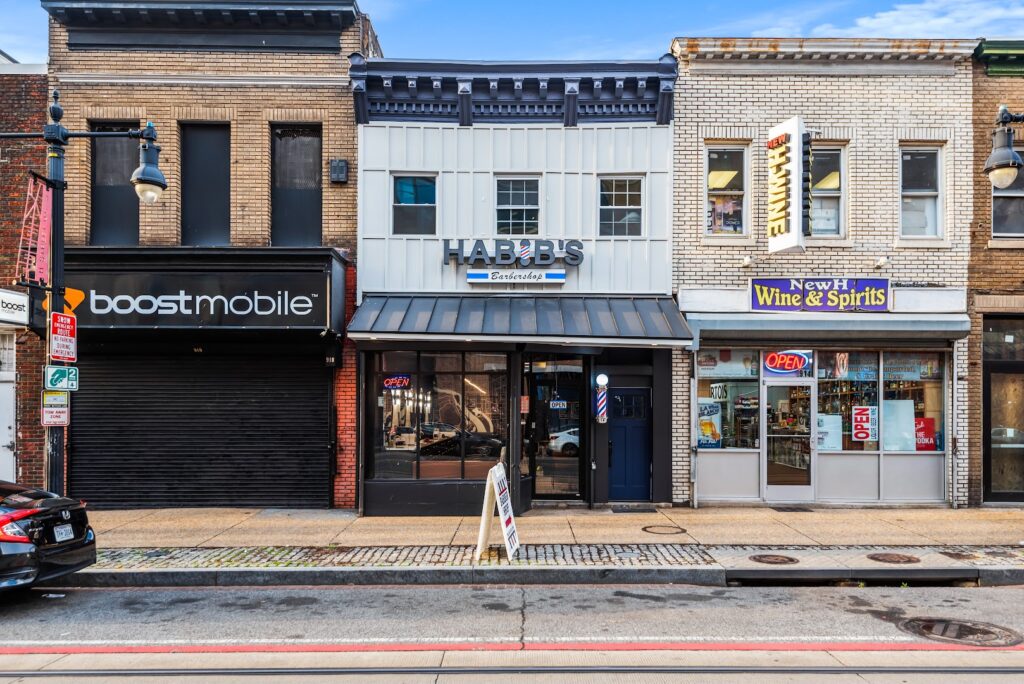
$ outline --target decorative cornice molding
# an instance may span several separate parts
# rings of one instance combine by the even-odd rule
[[[975,59],[985,65],[987,76],[1024,76],[1024,41],[1018,40],[983,40],[977,47],[974,53]]]
[[[55,78],[62,83],[104,85],[170,85],[193,86],[268,86],[309,87],[348,87],[350,80],[347,76],[315,74],[286,74],[276,75],[256,74],[234,75],[184,74],[75,73],[56,73]]]
[[[846,38],[723,38],[682,37],[672,40],[672,54],[683,60],[770,60],[775,63],[806,60],[818,62],[883,61],[946,61],[957,62],[969,58],[978,44],[979,39],[921,40]]]

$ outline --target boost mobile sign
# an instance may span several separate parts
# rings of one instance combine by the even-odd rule
[[[328,320],[328,279],[325,273],[209,273],[197,274],[132,272],[114,274],[94,273],[69,276],[69,286],[85,292],[85,299],[75,310],[81,327],[266,328],[326,328]]]

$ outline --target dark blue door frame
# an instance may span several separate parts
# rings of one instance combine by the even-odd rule
[[[610,397],[608,430],[609,440],[609,500],[614,501],[651,501],[652,434],[651,429],[651,390],[647,388],[610,388],[609,393]]]

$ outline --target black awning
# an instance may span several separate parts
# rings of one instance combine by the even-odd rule
[[[633,297],[571,296],[458,296],[366,295],[348,326],[347,336],[356,340],[425,340],[539,342],[563,343],[575,341],[608,346],[664,345],[669,346],[687,346],[693,337],[672,297],[663,296]]]

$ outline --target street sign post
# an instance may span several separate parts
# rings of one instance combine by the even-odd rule
[[[70,422],[70,393],[66,391],[45,390],[42,392],[41,407],[41,422],[43,426],[67,426]]]
[[[77,391],[79,387],[79,369],[75,367],[46,365],[43,371],[43,384],[45,390],[54,390]]]
[[[77,329],[76,318],[74,314],[61,313],[55,311],[50,314],[50,356],[52,360],[72,363],[77,361]]]

